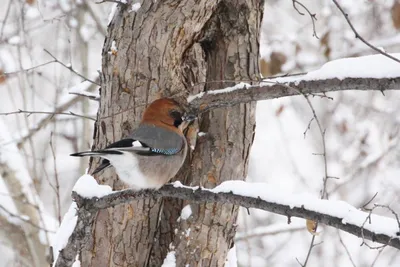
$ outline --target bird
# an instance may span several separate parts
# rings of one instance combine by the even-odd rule
[[[145,110],[141,121],[139,125],[128,137],[111,144],[103,149],[74,153],[70,156],[82,157],[87,156],[103,158],[101,164],[93,171],[92,175],[96,174],[112,165],[115,169],[120,179],[131,188],[136,190],[147,189],[159,189],[173,177],[174,177],[184,163],[188,148],[187,141],[184,134],[184,130],[196,117],[190,113],[186,113],[181,105],[175,100],[171,98],[161,98],[152,102]]]

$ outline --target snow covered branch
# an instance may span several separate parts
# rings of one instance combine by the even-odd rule
[[[202,112],[215,108],[230,106],[255,101],[271,99],[302,94],[307,95],[318,95],[336,91],[355,90],[365,91],[372,90],[384,92],[386,90],[400,90],[400,69],[398,63],[381,55],[373,55],[364,57],[339,59],[327,63],[320,68],[303,75],[274,78],[262,81],[259,85],[253,85],[242,83],[232,87],[212,91],[204,92],[188,97],[188,102],[192,109]],[[400,58],[400,54],[392,54],[393,57]]]
[[[216,202],[237,205],[248,208],[255,208],[283,215],[289,218],[296,217],[314,220],[320,223],[334,227],[362,238],[362,242],[369,240],[400,249],[400,224],[398,220],[361,211],[343,201],[325,200],[318,199],[310,195],[296,195],[280,192],[271,188],[266,183],[247,183],[243,181],[227,181],[213,189],[208,189],[184,186],[180,183],[168,184],[157,190],[144,190],[140,191],[128,190],[119,191],[99,197],[85,198],[74,190],[72,196],[78,208],[78,219],[75,228],[66,245],[60,252],[56,266],[70,266],[84,241],[91,233],[91,226],[95,215],[98,210],[112,207],[124,203],[128,203],[134,200],[149,198],[158,199],[164,197],[173,197],[198,203],[205,202]]]
[[[217,108],[236,105],[242,103],[279,98],[282,97],[299,95],[301,91],[305,95],[317,95],[323,93],[338,91],[355,90],[365,91],[372,90],[384,92],[386,90],[400,90],[400,76],[393,78],[346,78],[341,80],[337,78],[327,79],[322,80],[296,81],[285,83],[276,82],[264,83],[254,86],[247,85],[242,87],[242,90],[230,90],[222,91],[226,89],[211,91],[208,93],[202,93],[189,98],[191,107],[202,112],[212,109]]]

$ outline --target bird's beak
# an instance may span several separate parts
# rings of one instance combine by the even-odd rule
[[[185,114],[182,118],[183,121],[190,122],[196,119],[196,116],[193,114]]]
[[[193,121],[197,118],[195,115],[188,113],[186,113],[186,114],[182,116],[182,122],[180,126],[178,127],[181,129],[182,133],[191,123]]]

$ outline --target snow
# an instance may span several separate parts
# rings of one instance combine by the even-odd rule
[[[346,202],[342,201],[320,199],[310,194],[289,194],[271,187],[266,183],[249,183],[238,180],[227,181],[222,183],[209,191],[216,193],[233,193],[239,195],[262,199],[269,202],[290,206],[290,208],[303,208],[336,217],[342,218],[342,223],[355,225],[371,231],[377,234],[383,234],[397,238],[395,233],[400,230],[396,220],[386,217],[373,214],[371,216],[371,223],[365,223],[369,213],[364,212],[357,209]]]
[[[175,251],[169,251],[167,255],[163,262],[162,266],[160,267],[175,267],[176,265]]]
[[[96,99],[100,99],[100,95],[97,93],[92,93],[87,91],[93,84],[92,82],[88,81],[84,81],[71,87],[66,89],[68,92],[68,94],[72,94],[83,95],[92,98]],[[71,96],[70,95],[66,95],[60,102],[62,102],[58,105],[62,106],[64,102],[65,103],[68,102],[71,98]],[[99,74],[97,72],[95,77],[91,80],[96,80]]]
[[[113,40],[112,43],[111,50],[117,52],[118,50],[117,49],[115,40]]]
[[[90,198],[97,197],[99,198],[109,194],[112,192],[112,188],[110,186],[106,185],[99,185],[97,182],[91,175],[86,174],[82,176],[81,176],[75,184],[72,191],[74,191],[79,195],[85,198]]]
[[[305,75],[293,77],[284,77],[264,80],[268,82],[295,82],[315,80],[320,80],[338,78],[338,79],[351,78],[392,78],[400,76],[400,70],[399,63],[387,57],[380,54],[372,55],[353,58],[344,58],[331,61],[326,63],[320,68],[314,71],[310,71]],[[390,55],[400,60],[400,53],[395,53]]]
[[[192,210],[190,204],[187,205],[182,209],[180,218],[183,220],[187,220],[192,214]]]
[[[227,87],[223,89],[214,90],[205,92],[202,92],[198,94],[189,96],[187,99],[188,104],[189,103],[194,100],[202,97],[206,94],[217,94],[226,93],[241,89],[245,89],[251,87],[251,85],[247,83],[241,82],[231,87]]]
[[[21,43],[21,38],[18,36],[14,36],[8,39],[8,43],[12,45],[17,45]]]
[[[81,263],[79,259],[79,253],[76,257],[75,261],[74,262],[71,267],[81,267]]]
[[[100,100],[100,96],[99,93],[92,93],[87,91],[92,85],[92,83],[88,81],[84,81],[67,89],[69,94],[80,95],[88,97],[95,100]]]
[[[129,12],[136,12],[140,9],[141,5],[140,3],[133,3],[131,6],[131,8]]]
[[[116,54],[118,51],[118,49],[117,49],[115,40],[113,40],[110,48],[110,51],[108,51],[108,54],[116,55]]]
[[[108,21],[107,25],[109,25],[111,22],[116,12],[118,5],[118,3],[114,3],[112,7],[108,17]]]
[[[72,16],[69,20],[69,26],[73,28],[77,28],[79,24],[77,19],[73,17]]]
[[[236,246],[234,245],[228,252],[227,256],[224,267],[237,267],[237,259],[236,250]]]
[[[39,17],[40,17],[40,12],[38,8],[34,7],[30,7],[26,8],[25,14],[26,18],[30,19],[31,20],[35,19]]]
[[[93,28],[86,25],[84,25],[79,28],[80,37],[81,35],[82,39],[82,40],[87,41],[85,42],[89,41],[90,37],[91,39],[94,33],[94,29]]]
[[[60,226],[57,232],[53,241],[52,242],[54,261],[53,267],[54,267],[58,257],[60,251],[67,245],[68,241],[68,240],[74,229],[76,225],[77,221],[77,207],[75,202],[72,202],[67,212],[64,216]]]
[[[183,185],[180,181],[176,181],[172,183],[171,184],[176,188],[185,188],[192,189],[194,191],[199,189],[201,187],[197,186],[193,187]]]

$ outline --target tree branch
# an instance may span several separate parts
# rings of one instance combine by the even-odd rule
[[[65,248],[61,250],[57,260],[56,267],[67,266],[71,266],[75,259],[75,257],[87,238],[91,235],[91,225],[98,210],[110,208],[123,203],[127,203],[138,199],[172,197],[185,200],[189,200],[196,203],[207,202],[216,202],[237,205],[248,208],[255,208],[271,212],[289,217],[296,217],[313,220],[339,229],[360,237],[400,249],[400,238],[379,233],[375,233],[365,227],[361,227],[348,221],[344,222],[344,218],[334,216],[328,212],[319,212],[305,208],[304,205],[291,207],[288,205],[264,200],[259,197],[252,197],[235,194],[234,193],[214,192],[210,190],[204,189],[181,186],[176,187],[174,184],[168,184],[157,190],[143,190],[139,191],[129,190],[118,191],[100,198],[95,198],[87,199],[79,195],[75,192],[72,192],[72,196],[78,207],[78,221],[72,235],[71,235]],[[363,212],[366,219],[370,213]],[[328,200],[316,200],[314,201],[326,201]],[[396,235],[400,235],[399,231]]]
[[[350,90],[371,91],[400,90],[400,77],[393,78],[346,78],[341,80],[336,78],[329,79],[304,81],[304,80],[289,82],[284,84],[272,82],[268,84],[264,83],[247,87],[245,89],[229,90],[222,89],[220,93],[216,91],[212,91],[207,93],[201,93],[195,96],[190,97],[188,101],[191,109],[197,113],[201,113],[211,109],[237,105],[237,104],[263,100],[272,99],[289,96],[299,95],[301,93],[307,95],[313,95],[330,92]],[[290,89],[295,88],[296,90]]]
[[[361,36],[359,34],[355,28],[350,20],[348,15],[339,4],[336,0],[332,0],[333,2],[343,15],[345,18],[351,29],[355,35],[355,37],[362,41],[365,44],[372,49],[381,54],[399,63],[400,63],[400,60],[397,58],[385,52],[373,45],[367,41]]]
[[[33,114],[46,114],[54,116],[55,115],[68,115],[91,120],[96,121],[96,119],[91,117],[79,114],[77,114],[71,111],[67,112],[63,112],[45,111],[31,111],[23,110],[19,109],[18,111],[6,112],[0,112],[0,115],[4,115],[6,116],[16,114],[28,114],[28,116],[29,116]]]

